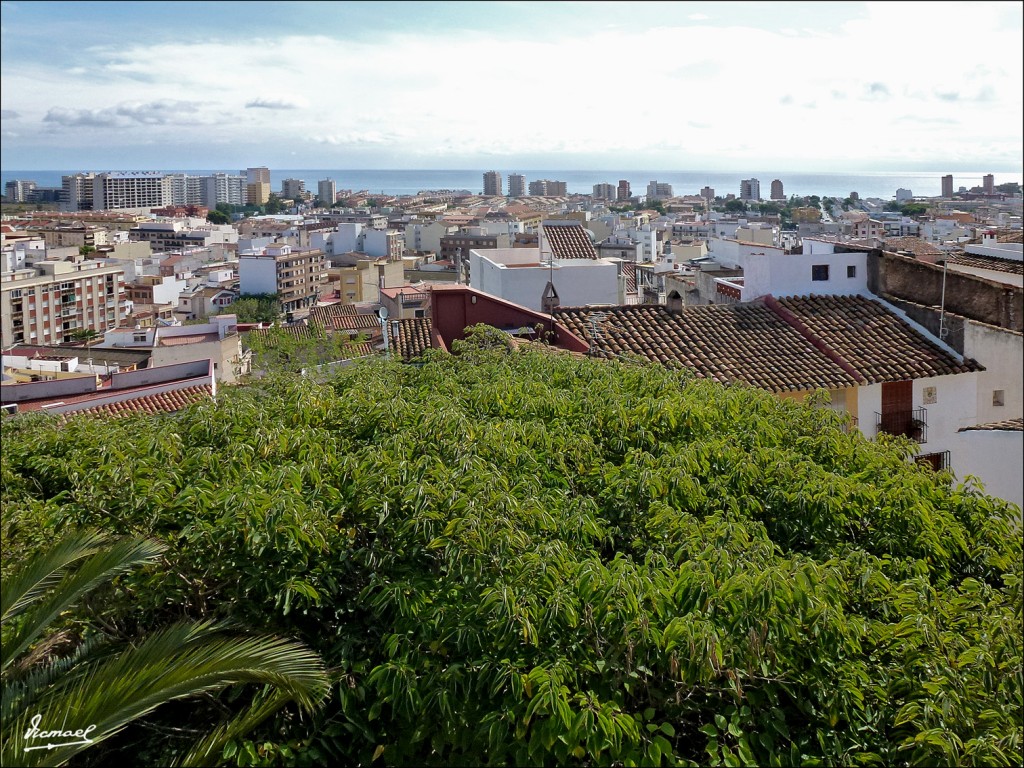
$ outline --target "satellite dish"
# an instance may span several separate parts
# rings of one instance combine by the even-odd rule
[[[380,320],[386,321],[389,315],[388,308],[381,306],[376,313]]]

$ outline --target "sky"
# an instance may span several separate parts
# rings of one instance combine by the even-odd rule
[[[4,0],[0,4],[0,158],[3,169],[232,169],[256,166],[283,168],[452,169],[494,168],[732,170],[759,168],[825,172],[892,171],[965,171],[1020,172],[1024,165],[1024,25],[1021,2],[699,2],[32,2]]]

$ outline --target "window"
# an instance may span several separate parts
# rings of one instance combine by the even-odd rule
[[[993,406],[1005,406],[1005,390],[994,390],[993,393],[992,402]]]
[[[856,278],[856,266],[851,265],[847,267],[847,278]]]
[[[812,281],[829,281],[829,265],[812,265]]]

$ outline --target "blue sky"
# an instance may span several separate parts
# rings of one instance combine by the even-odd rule
[[[4,169],[240,168],[258,164],[282,168],[621,168],[739,170],[754,168],[820,171],[923,170],[1022,170],[1024,27],[1021,3],[802,3],[266,2],[4,2],[0,3],[1,162]]]

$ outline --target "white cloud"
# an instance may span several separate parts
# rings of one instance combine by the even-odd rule
[[[4,63],[3,103],[27,125],[59,132],[65,142],[87,129],[117,128],[119,143],[155,141],[170,135],[189,142],[188,126],[203,126],[192,144],[304,145],[313,165],[368,147],[386,148],[397,158],[534,155],[542,152],[657,157],[674,167],[712,164],[717,157],[836,159],[836,147],[849,147],[863,163],[903,156],[905,144],[940,158],[1000,144],[989,137],[1008,132],[1019,154],[1023,53],[1019,29],[1007,29],[1000,9],[981,3],[968,14],[955,4],[868,4],[864,16],[826,32],[796,30],[807,23],[781,14],[774,29],[745,26],[739,14],[730,26],[578,27],[556,40],[539,39],[527,30],[382,34],[355,42],[322,35],[131,42],[82,50],[78,62],[47,66],[45,58]],[[958,40],[985,40],[985,63],[955,68],[920,67],[921,57],[954,29]],[[971,110],[956,109],[957,123],[944,132],[942,120],[967,99]],[[899,104],[899,115],[918,115],[919,122],[898,119],[891,106]],[[68,78],[68,71],[88,73],[88,77]],[[770,73],[756,65],[770,60]],[[707,20],[696,12],[689,21]]]
[[[308,106],[308,102],[306,99],[297,97],[271,97],[261,96],[253,99],[245,104],[245,108],[249,109],[254,108],[258,108],[274,110],[290,110],[302,108]]]

